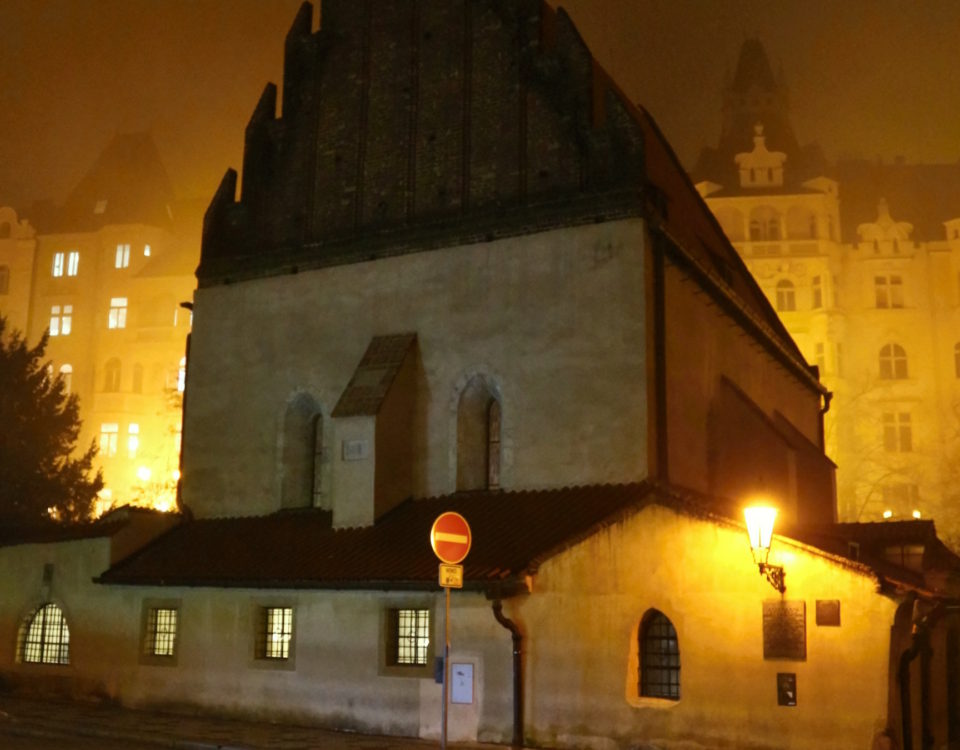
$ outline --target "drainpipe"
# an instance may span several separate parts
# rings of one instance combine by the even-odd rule
[[[932,651],[929,640],[931,628],[945,612],[944,602],[938,602],[932,610],[915,623],[912,636],[912,644],[900,655],[898,674],[900,693],[902,724],[902,750],[913,750],[909,665],[917,656],[921,657],[920,671],[921,733],[921,750],[932,750],[935,741],[932,730],[930,711],[931,687],[931,665]]]
[[[499,598],[493,602],[493,614],[498,623],[511,632],[513,647],[513,699],[514,711],[512,748],[523,748],[523,706],[522,673],[522,635],[518,626],[511,620],[502,614],[502,602]]]

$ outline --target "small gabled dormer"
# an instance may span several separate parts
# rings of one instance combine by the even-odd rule
[[[406,333],[373,338],[333,411],[332,503],[334,529],[367,526],[412,494],[416,380],[416,333]]]
[[[782,186],[784,181],[783,165],[787,158],[786,153],[769,151],[765,143],[764,129],[762,123],[757,123],[754,128],[754,147],[752,151],[740,153],[734,157],[739,170],[741,188],[765,188]]]
[[[876,255],[895,255],[904,254],[911,250],[914,244],[909,239],[913,229],[913,225],[907,222],[899,222],[892,219],[886,199],[881,198],[878,207],[878,217],[875,222],[859,224],[857,230],[860,240],[861,249],[865,249]]]

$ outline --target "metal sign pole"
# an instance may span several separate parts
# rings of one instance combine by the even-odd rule
[[[448,702],[450,635],[450,588],[445,586],[445,644],[443,661],[442,706],[441,731],[441,750],[446,750],[447,744],[447,724]]]

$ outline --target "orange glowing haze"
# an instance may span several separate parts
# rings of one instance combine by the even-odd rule
[[[266,81],[281,79],[283,38],[301,0],[0,0],[4,40],[0,48],[0,203],[24,207],[37,198],[61,199],[115,132],[151,129],[180,198],[209,197],[227,166],[240,166],[244,125]],[[948,162],[960,159],[956,125],[960,120],[960,98],[954,77],[960,4],[952,0],[909,3],[886,0],[722,0],[569,0],[565,4],[594,52],[630,96],[650,109],[688,167],[701,146],[714,141],[719,128],[721,86],[745,36],[758,36],[764,43],[775,66],[781,65],[790,88],[794,127],[801,142],[819,142],[829,158],[844,156]]]

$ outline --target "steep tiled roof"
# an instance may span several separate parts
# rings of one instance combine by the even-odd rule
[[[371,415],[377,414],[399,370],[408,351],[417,339],[415,333],[377,336],[373,338],[333,411],[331,416],[340,417]]]
[[[269,516],[197,520],[180,525],[103,575],[101,583],[236,587],[301,588],[428,588],[436,585],[439,564],[428,543],[432,523],[441,512],[452,510],[464,516],[471,525],[473,546],[465,562],[465,587],[477,589],[518,580],[551,553],[582,538],[650,499],[651,486],[641,483],[513,492],[479,491],[423,500],[408,500],[368,527],[333,530],[330,512],[318,510],[284,511]]]
[[[93,231],[110,224],[141,224],[168,228],[172,222],[173,191],[170,181],[151,136],[147,132],[116,135],[69,195],[63,206],[44,219],[38,219],[41,232],[78,232]]]
[[[859,240],[857,228],[860,224],[877,222],[879,200],[886,199],[891,216],[897,221],[910,222],[914,228],[910,238],[914,241],[943,241],[946,237],[943,222],[960,217],[960,162],[953,164],[922,164],[880,163],[857,160],[839,162],[830,174],[839,184],[841,207],[841,237],[843,242],[856,244]]]

